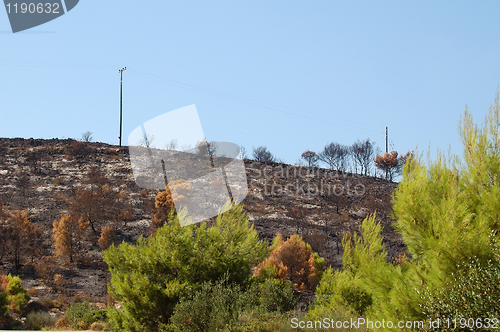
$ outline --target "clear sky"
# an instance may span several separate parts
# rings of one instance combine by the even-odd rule
[[[5,9],[0,9],[0,137],[80,138],[83,132],[92,130],[95,141],[118,144],[120,68],[125,67],[123,91],[123,142],[133,129],[150,119],[169,111],[195,103],[207,140],[233,142],[248,148],[264,145],[278,157],[289,163],[295,163],[304,150],[320,151],[329,142],[352,144],[355,140],[369,138],[384,150],[384,130],[387,125],[392,148],[400,152],[412,151],[418,145],[421,151],[452,148],[452,152],[462,154],[458,125],[466,103],[478,123],[483,121],[500,83],[500,2],[495,1],[195,1],[81,1],[73,10],[55,20],[29,30],[12,34]]]

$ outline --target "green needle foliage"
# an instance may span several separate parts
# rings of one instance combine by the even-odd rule
[[[498,329],[500,313],[500,248],[498,239],[492,231],[490,238],[490,245],[494,251],[494,259],[485,261],[477,256],[472,257],[459,266],[458,270],[452,277],[453,279],[440,289],[433,290],[426,288],[419,294],[422,301],[421,308],[425,315],[435,321],[438,319],[452,321],[448,324],[441,324],[441,331],[457,330],[455,323],[463,331],[473,331],[478,330],[493,331]],[[472,318],[474,322],[468,320]],[[493,323],[495,318],[497,323]]]
[[[314,316],[329,310],[346,310],[373,320],[415,320],[452,315],[456,317],[485,317],[493,312],[498,316],[497,304],[500,300],[500,289],[498,285],[498,256],[494,252],[500,226],[500,114],[498,93],[482,128],[475,125],[467,108],[460,126],[464,150],[463,161],[455,156],[446,157],[440,152],[436,161],[430,161],[426,166],[418,154],[410,156],[403,170],[403,178],[393,196],[394,225],[406,244],[412,259],[403,258],[399,263],[389,263],[382,245],[381,228],[373,215],[364,220],[359,235],[344,238],[343,271],[328,271],[324,273],[316,292],[318,300],[310,315]],[[481,282],[482,278],[489,278],[493,281]]]
[[[153,235],[146,239],[140,238],[135,246],[123,243],[117,247],[113,245],[105,251],[104,259],[109,266],[112,278],[108,287],[110,294],[121,304],[122,309],[110,309],[109,316],[116,329],[126,331],[160,331],[165,330],[180,298],[199,288],[202,282],[209,281],[215,282],[225,276],[229,284],[245,285],[251,278],[251,268],[263,260],[267,253],[266,244],[258,239],[258,235],[239,205],[218,216],[212,227],[208,228],[206,222],[182,227],[181,224],[189,224],[184,210],[176,216],[171,214],[168,222]]]

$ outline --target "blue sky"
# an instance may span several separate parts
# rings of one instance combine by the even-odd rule
[[[119,120],[119,69],[125,65],[123,105],[124,118],[123,137],[127,137],[141,123],[169,111],[195,103],[207,140],[234,142],[248,149],[263,145],[285,162],[294,163],[305,149],[320,151],[329,142],[352,144],[355,140],[369,138],[384,150],[384,128],[389,126],[389,136],[393,149],[403,153],[418,146],[421,151],[452,148],[452,152],[462,154],[458,123],[466,104],[477,122],[482,122],[500,84],[499,2],[431,1],[313,1],[161,1],[139,2],[82,0],[73,10],[57,19],[24,32],[12,34],[6,12],[0,9],[0,137],[80,138],[83,132],[92,130],[95,141],[118,144]]]

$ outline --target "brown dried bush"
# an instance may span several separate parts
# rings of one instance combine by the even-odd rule
[[[57,328],[62,328],[71,327],[71,325],[69,321],[68,320],[65,315],[61,315],[55,323],[54,327],[55,326]]]
[[[191,191],[191,184],[181,179],[173,181],[166,186],[166,190],[161,192],[156,195],[155,202],[155,207],[153,211],[154,214],[152,222],[152,227],[150,231],[151,234],[155,233],[157,229],[161,227],[168,219],[169,215],[173,210],[175,214],[175,202],[181,203],[189,198]]]
[[[31,288],[27,290],[27,294],[31,297],[37,297],[39,296],[39,292],[38,289],[34,288],[35,287],[31,287]]]
[[[54,284],[59,288],[64,288],[65,284],[65,282],[64,277],[60,274],[55,274],[53,280],[54,278]]]
[[[149,196],[149,191],[151,190],[147,189],[143,189],[140,193],[140,195],[139,195],[141,198],[145,198]]]
[[[114,242],[115,238],[115,233],[114,229],[110,226],[106,226],[102,228],[101,235],[98,241],[99,247],[100,245],[101,250],[104,250],[108,248]]]
[[[74,141],[76,142],[73,142],[67,146],[67,150],[69,154],[77,156],[81,156],[85,155],[88,151],[88,146],[86,143],[78,141]]]
[[[257,266],[254,271],[255,276],[267,278],[269,277],[292,281],[294,289],[299,290],[309,289],[313,290],[316,286],[319,280],[320,273],[324,267],[324,260],[317,255],[312,253],[311,246],[303,241],[301,237],[295,234],[291,236],[288,240],[284,241],[282,235],[279,233],[273,241],[272,250],[268,258]]]

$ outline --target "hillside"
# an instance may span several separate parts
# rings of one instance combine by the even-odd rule
[[[154,199],[158,191],[139,188],[134,181],[127,147],[120,147],[99,143],[84,143],[69,139],[64,140],[14,139],[0,138],[0,199],[6,210],[23,209],[29,213],[29,219],[43,230],[43,236],[39,239],[40,253],[32,263],[28,257],[22,258],[22,266],[17,270],[12,263],[11,254],[7,250],[0,263],[0,273],[20,274],[24,287],[37,289],[40,296],[56,297],[60,295],[67,297],[78,295],[106,301],[106,285],[110,278],[94,233],[90,233],[84,258],[75,265],[63,265],[49,258],[53,252],[52,238],[52,223],[68,212],[68,198],[73,196],[78,188],[85,188],[85,176],[94,166],[106,176],[109,185],[115,192],[124,191],[133,210],[130,222],[113,224],[117,231],[116,244],[122,241],[133,242],[142,235],[147,236],[150,229]],[[377,217],[384,227],[384,240],[390,261],[394,259],[405,249],[400,237],[391,229],[390,206],[391,195],[397,184],[380,179],[320,169],[273,163],[262,163],[245,159],[249,190],[243,204],[260,237],[269,241],[279,232],[286,236],[297,232],[336,269],[341,267],[342,250],[340,240],[345,233],[356,231],[360,222],[367,214],[377,210]],[[63,275],[63,281],[54,282],[54,274]]]

